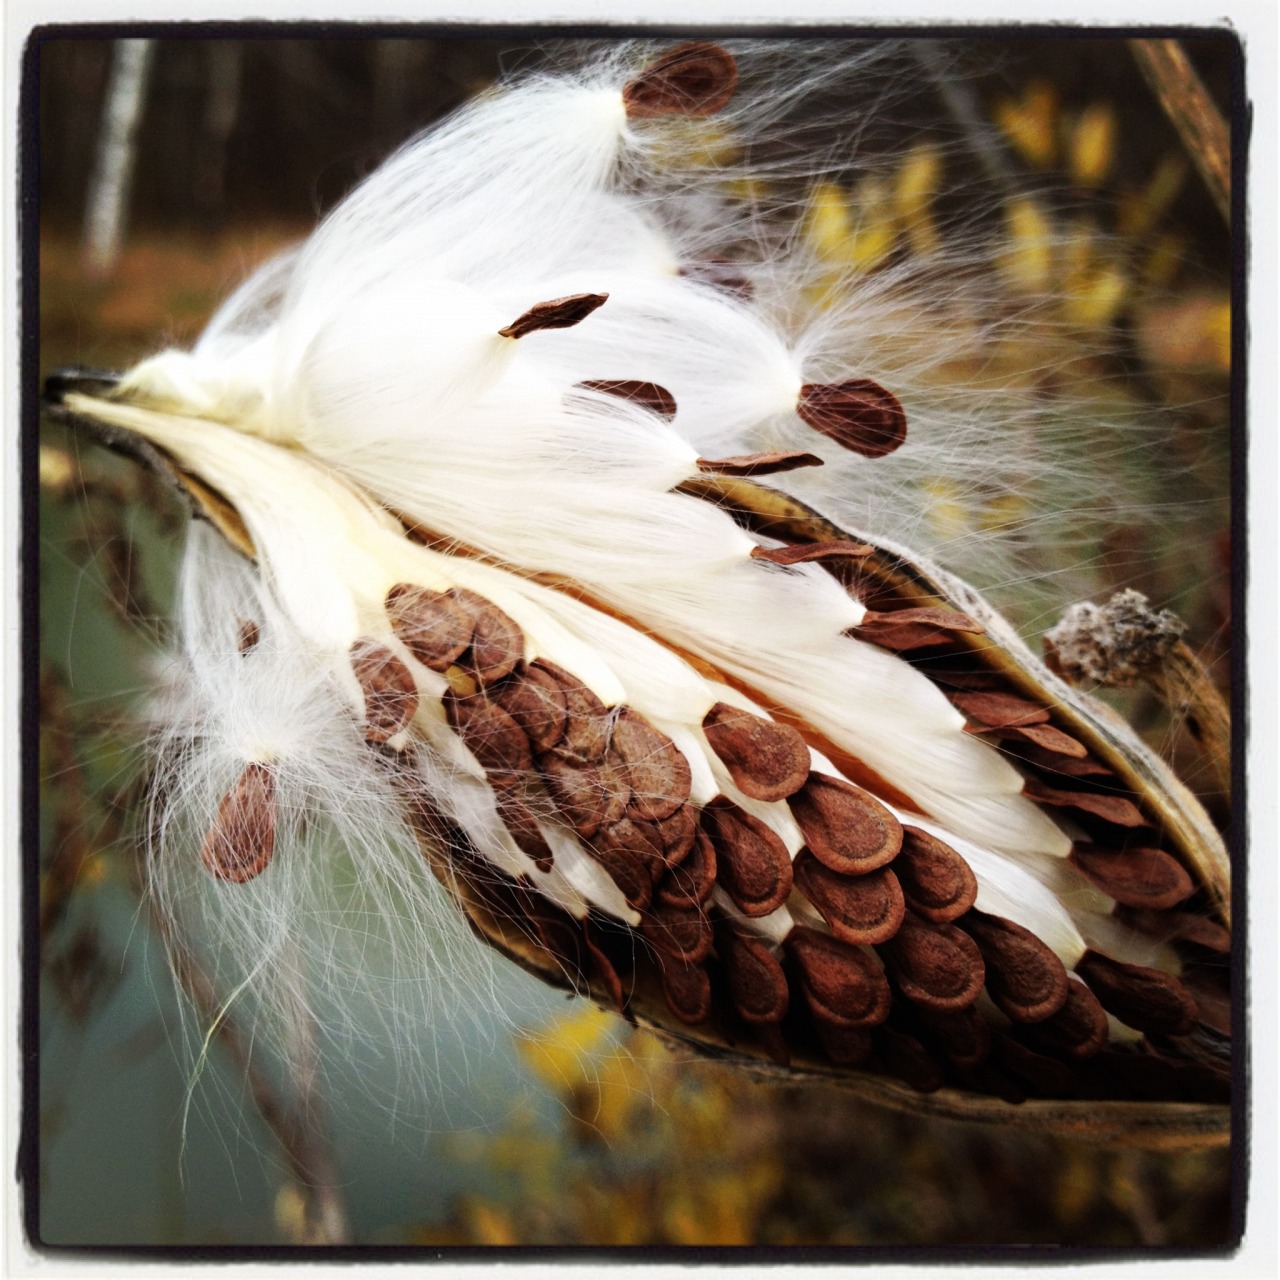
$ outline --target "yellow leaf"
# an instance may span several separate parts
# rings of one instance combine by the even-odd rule
[[[1071,174],[1083,187],[1097,188],[1103,184],[1114,162],[1115,142],[1115,117],[1111,108],[1103,103],[1087,107],[1081,114],[1072,129],[1069,146]]]
[[[1059,109],[1057,94],[1051,85],[1043,81],[1032,81],[1019,101],[1007,100],[997,105],[993,113],[995,120],[1017,152],[1033,166],[1047,168],[1054,164],[1057,154],[1057,124]]]
[[[1010,202],[1005,211],[1008,244],[1001,257],[1000,266],[1009,283],[1021,292],[1045,292],[1051,287],[1053,276],[1053,236],[1049,219],[1038,203],[1030,198],[1021,198]]]

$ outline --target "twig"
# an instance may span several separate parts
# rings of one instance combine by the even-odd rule
[[[1140,68],[1195,162],[1225,220],[1231,222],[1231,169],[1229,132],[1226,124],[1178,41],[1170,39],[1134,39],[1128,42]]]

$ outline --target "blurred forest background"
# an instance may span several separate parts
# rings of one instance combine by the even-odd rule
[[[41,435],[41,753],[39,1199],[42,1241],[62,1245],[292,1244],[324,1239],[388,1245],[958,1246],[1004,1244],[1215,1247],[1229,1238],[1230,1155],[1225,1149],[1156,1153],[875,1111],[827,1086],[767,1086],[674,1051],[579,1002],[569,1004],[512,969],[506,1003],[529,1038],[441,1036],[441,1091],[422,1132],[394,1124],[378,1105],[376,1073],[363,1096],[328,1099],[336,1193],[322,1208],[257,1106],[270,1082],[246,1083],[242,1044],[216,1039],[184,1133],[185,1068],[178,1058],[173,993],[144,907],[130,830],[131,764],[126,710],[165,626],[184,513],[152,476],[47,422]],[[878,189],[833,186],[816,197],[809,228],[824,251],[871,271],[914,245],[931,216],[930,136],[959,142],[992,194],[994,232],[1008,239],[1010,280],[1060,292],[1065,330],[1127,373],[1125,395],[1165,418],[1194,518],[1159,532],[1114,524],[1088,555],[1098,594],[1135,584],[1188,621],[1191,641],[1226,685],[1229,650],[1229,238],[1227,225],[1121,39],[911,42],[920,91],[865,141],[889,155],[909,137],[907,157]],[[122,48],[109,40],[48,36],[37,50],[40,375],[66,365],[121,369],[163,345],[192,341],[218,301],[258,262],[298,237],[395,146],[510,68],[539,61],[535,38],[263,38],[160,38],[141,50],[136,128],[110,234],[90,217],[112,72]],[[1038,221],[1061,216],[1016,194],[1040,178],[1068,195],[1076,253],[1069,260],[1036,256]],[[1124,710],[1192,776],[1202,772],[1187,741],[1148,694],[1128,693]],[[1185,46],[1220,109],[1229,110],[1233,45],[1209,38]],[[944,63],[961,77],[930,78]]]

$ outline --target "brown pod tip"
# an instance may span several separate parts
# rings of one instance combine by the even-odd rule
[[[200,849],[201,860],[212,874],[231,883],[243,883],[257,876],[268,866],[273,854],[276,829],[276,798],[274,773],[266,764],[251,761],[243,770],[235,783],[222,798],[217,813]]]
[[[582,388],[636,403],[669,421],[677,415],[677,405],[675,398],[666,388],[651,382],[635,380],[587,380],[579,384]]]
[[[797,414],[807,425],[832,439],[844,448],[870,458],[883,457],[896,450],[906,439],[907,429],[906,415],[896,396],[871,379],[852,379],[830,384],[807,384],[802,387],[797,405]]]
[[[499,336],[514,339],[519,339],[539,330],[568,328],[578,324],[607,301],[609,295],[605,293],[583,293],[545,301],[535,304],[519,316],[515,321],[499,330]]]
[[[713,459],[697,458],[698,469],[706,474],[748,478],[785,472],[805,467],[822,466],[824,461],[817,455],[801,451],[775,451]]]
[[[669,115],[703,118],[716,114],[730,101],[737,86],[738,73],[735,59],[726,49],[711,42],[695,41],[677,46],[648,65],[624,88],[622,96],[628,120],[654,119]]]
[[[852,559],[863,559],[873,553],[874,548],[867,544],[840,540],[816,543],[791,545],[776,548],[754,547],[750,553],[753,558],[762,559],[781,566],[789,566],[803,563],[837,561]]]
[[[372,743],[384,743],[408,726],[418,708],[418,695],[416,683],[407,665],[388,647],[371,638],[366,637],[357,640],[352,646],[349,654],[353,670],[365,697],[365,738]]]
[[[722,761],[739,790],[749,798],[769,802],[785,799],[800,789],[807,779],[810,766],[810,750],[799,732],[792,727],[719,702],[714,705],[703,719],[703,730],[716,756]]]

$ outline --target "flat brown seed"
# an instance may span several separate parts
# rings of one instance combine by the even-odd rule
[[[984,628],[969,616],[956,610],[931,606],[906,608],[885,612],[868,611],[859,625],[848,630],[850,636],[899,653],[953,643],[957,634],[983,634]]]
[[[259,875],[269,864],[273,855],[276,830],[276,790],[274,773],[268,766],[259,762],[249,762],[242,771],[234,785],[222,796],[217,813],[200,849],[200,857],[206,868],[218,878],[233,883],[243,883]]]
[[[988,991],[996,1004],[1009,1018],[1019,1022],[1039,1022],[1061,1010],[1069,994],[1069,978],[1061,960],[1044,942],[1027,929],[1010,920],[972,910],[958,923],[975,941],[986,963]]]
[[[550,662],[540,659],[530,669],[539,669],[553,680],[558,687],[565,704],[565,726],[562,738],[556,746],[557,751],[591,763],[603,761],[610,743],[614,717],[590,689],[579,679]]]
[[[537,661],[524,671],[514,675],[493,688],[489,694],[516,722],[525,734],[534,753],[541,753],[556,747],[565,735],[567,711],[565,696],[559,684]]]
[[[1071,1099],[1081,1097],[1084,1077],[1073,1066],[1029,1048],[1003,1031],[994,1035],[994,1057],[1004,1069],[1027,1086],[1032,1095],[1060,1099]]]
[[[985,969],[980,951],[967,935],[953,925],[934,925],[907,912],[897,933],[879,949],[887,967],[905,998],[931,1009],[945,1012],[958,1010],[973,1004],[981,992],[985,979]]]
[[[1029,742],[1056,756],[1079,760],[1084,760],[1088,755],[1087,748],[1078,740],[1049,724],[1009,727],[999,731],[998,736],[1008,739]]]
[[[1082,981],[1069,980],[1067,998],[1059,1011],[1048,1018],[1032,1025],[1029,1030],[1036,1040],[1059,1052],[1077,1059],[1083,1059],[1095,1055],[1107,1045],[1109,1038],[1109,1026],[1105,1011],[1094,995]]]
[[[789,1003],[789,991],[782,965],[769,949],[759,940],[729,926],[721,931],[718,952],[727,980],[730,997],[735,1009],[744,1020],[753,1024],[776,1023],[785,1016]]]
[[[589,380],[578,384],[584,388],[633,402],[668,420],[674,419],[677,412],[677,404],[673,395],[665,388],[655,383],[635,380]]]
[[[433,671],[442,672],[455,663],[471,644],[473,625],[470,615],[446,593],[433,591],[403,582],[391,588],[386,599],[386,607],[393,630],[417,660]]]
[[[951,700],[965,715],[969,720],[986,727],[997,728],[1032,725],[1047,722],[1050,716],[1048,709],[1028,699],[1010,693],[973,691],[954,694]]]
[[[653,884],[646,859],[622,839],[610,838],[610,828],[602,828],[588,848],[589,855],[607,872],[633,910],[643,911],[649,906],[653,895]]]
[[[654,825],[638,821],[624,816],[598,832],[596,838],[597,844],[604,843],[625,851],[625,855],[641,862],[650,881],[654,881],[665,873],[666,865],[659,833]]]
[[[662,952],[683,958],[690,963],[700,963],[710,954],[713,942],[713,932],[709,919],[700,906],[678,906],[655,902],[642,917],[640,931],[643,937]]]
[[[822,1018],[816,1011],[814,1018],[819,1038],[828,1057],[837,1065],[851,1067],[863,1066],[870,1057],[873,1047],[872,1031],[866,1029],[842,1027]]]
[[[703,473],[747,478],[788,472],[800,468],[824,465],[822,458],[810,453],[796,451],[764,452],[718,459],[697,458],[698,469]]]
[[[1162,850],[1146,848],[1109,849],[1098,845],[1076,844],[1068,859],[1085,877],[1115,900],[1127,906],[1157,910],[1168,909],[1187,899],[1194,891],[1194,885],[1188,873],[1172,856]]]
[[[748,917],[764,916],[780,907],[790,894],[792,883],[791,859],[781,838],[761,820],[722,797],[717,797],[702,810],[701,824],[715,850],[717,884],[724,888],[739,909]]]
[[[804,926],[796,926],[788,936],[785,949],[798,965],[804,994],[816,1019],[825,1020],[840,1028],[864,1028],[881,1024],[889,1015],[893,997],[883,970],[868,951],[842,942],[829,935]]]
[[[448,691],[442,701],[450,723],[485,771],[497,785],[510,785],[533,770],[533,760],[527,739],[514,719],[483,694],[460,696]]]
[[[609,295],[605,293],[583,293],[545,301],[536,304],[523,313],[512,323],[498,330],[499,336],[514,339],[519,339],[539,330],[568,328],[578,324],[607,301]]]
[[[832,870],[849,875],[865,874],[891,862],[899,852],[902,842],[902,828],[892,813],[869,793],[851,784],[813,771],[802,789],[789,799],[791,810],[812,852]]]
[[[904,824],[902,849],[893,866],[908,904],[917,914],[934,923],[950,923],[966,913],[976,900],[978,886],[975,875],[963,857],[937,838],[918,828]]]
[[[787,566],[803,563],[836,561],[852,559],[863,559],[872,553],[874,548],[867,544],[850,541],[829,541],[815,543],[797,544],[774,548],[754,547],[750,553],[753,558],[762,559],[778,565]]]
[[[692,1025],[704,1022],[711,1012],[711,987],[709,975],[701,963],[689,962],[677,957],[660,957],[659,965],[664,996],[671,1011],[681,1022]]]
[[[623,100],[628,120],[642,120],[671,115],[680,115],[693,118],[706,118],[719,112],[731,99],[736,88],[738,75],[736,61],[728,51],[712,42],[696,41],[679,45],[646,66],[623,90]]]
[[[1049,786],[1037,779],[1029,778],[1024,785],[1023,794],[1035,801],[1055,807],[1070,807],[1086,812],[1119,826],[1133,828],[1145,826],[1147,822],[1142,813],[1132,801],[1123,796],[1110,793],[1060,790]]]
[[[664,856],[667,866],[672,867],[680,864],[693,848],[699,830],[696,813],[692,805],[685,804],[669,817],[658,821],[655,825],[663,844]]]
[[[462,588],[454,588],[447,594],[470,618],[472,625],[471,645],[460,663],[472,670],[481,686],[491,685],[511,674],[523,659],[525,645],[523,633],[514,621],[495,605],[479,594]]]
[[[906,415],[898,398],[874,381],[867,379],[852,379],[832,384],[806,384],[801,390],[796,412],[809,427],[829,437],[842,447],[870,458],[880,458],[894,451],[905,441],[907,433]]]
[[[1191,1031],[1198,1020],[1198,1009],[1193,997],[1177,979],[1161,971],[1118,961],[1090,949],[1076,965],[1076,972],[1088,985],[1105,1009],[1127,1025],[1146,1034],[1163,1035],[1182,1035]]]
[[[715,886],[718,869],[715,847],[704,831],[698,829],[691,852],[678,865],[668,868],[655,886],[659,901],[674,906],[686,907],[705,903]]]
[[[794,863],[795,884],[822,915],[836,937],[854,944],[873,944],[885,942],[896,933],[903,919],[905,906],[902,889],[892,871],[886,868],[856,877],[842,875],[829,869],[807,849],[801,851]]]
[[[498,812],[517,846],[532,859],[541,871],[550,871],[554,861],[552,851],[541,831],[534,811],[521,796],[510,790],[498,792],[496,796]]]
[[[873,1035],[874,1048],[885,1073],[901,1080],[920,1093],[936,1092],[944,1084],[944,1074],[940,1065],[918,1039],[889,1026],[877,1028]]]
[[[1113,779],[1115,786],[1120,785],[1113,771],[1087,753],[1079,757],[1053,749],[1042,748],[1037,742],[1019,749],[1021,757],[1031,765],[1049,772],[1059,773],[1076,778],[1092,777]]]
[[[792,796],[807,780],[810,768],[810,750],[801,735],[790,726],[755,715],[722,702],[714,705],[702,722],[704,732],[714,752],[724,764],[738,789],[750,798],[770,803]]]
[[[590,926],[584,921],[583,931],[585,952],[592,978],[607,991],[610,1003],[621,1013],[626,1014],[626,997],[620,976],[607,954],[597,945],[592,936]]]
[[[990,1028],[986,1020],[973,1005],[956,1011],[944,1012],[923,1009],[919,1011],[920,1020],[946,1054],[949,1060],[962,1069],[973,1069],[986,1060],[991,1048]]]
[[[606,765],[592,765],[563,755],[557,750],[537,757],[537,767],[545,781],[557,808],[580,836],[588,838],[594,835],[602,825],[609,825],[623,817],[629,793],[621,776]]]
[[[657,730],[632,709],[624,707],[620,711],[613,729],[610,754],[618,760],[630,786],[631,794],[628,810],[631,815],[647,821],[657,821],[670,816],[689,800],[691,787],[691,768],[685,756],[666,735]]]
[[[239,628],[237,646],[238,653],[243,656],[256,648],[260,640],[260,626],[253,620],[243,620]]]
[[[349,655],[353,670],[365,697],[365,735],[367,742],[384,743],[407,726],[418,708],[418,692],[415,680],[407,665],[388,647],[371,638],[366,637],[357,640],[351,647]]]
[[[1149,936],[1183,942],[1223,955],[1229,954],[1231,947],[1231,933],[1224,926],[1208,918],[1189,912],[1122,907],[1116,914],[1133,928]]]

